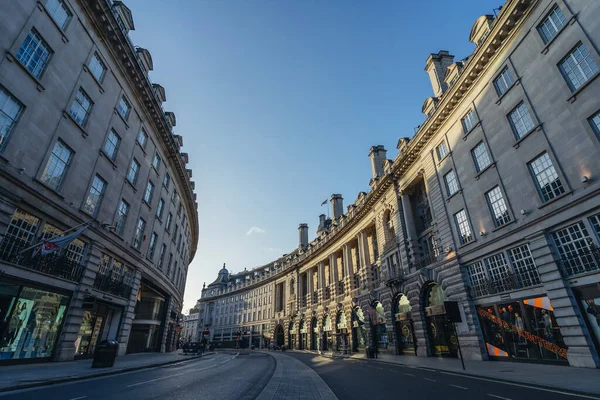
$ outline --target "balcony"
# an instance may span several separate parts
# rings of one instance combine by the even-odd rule
[[[476,285],[472,285],[468,287],[469,294],[472,298],[476,298],[521,289],[528,287],[537,285],[541,283],[537,268],[533,267],[528,269],[521,270],[518,272],[513,272],[509,271],[498,277],[490,279],[485,279]]]
[[[420,269],[428,266],[440,260],[444,257],[441,256],[442,252],[442,248],[436,248],[430,252],[420,257],[416,257],[412,263],[412,267],[416,269]]]
[[[584,251],[574,252],[568,257],[562,258],[558,263],[561,273],[564,277],[568,277],[585,273],[600,270],[600,247],[590,242],[589,248]]]
[[[98,273],[94,282],[93,287],[98,290],[124,298],[129,298],[129,297],[133,288],[129,285],[124,283],[122,279],[113,279],[110,272],[106,274],[102,274]]]
[[[38,254],[34,255],[33,249],[24,250],[31,246],[31,244],[11,237],[5,236],[0,244],[0,260],[33,270],[47,274],[74,282],[79,282],[82,276],[84,269],[82,263],[68,257],[65,250],[45,255]]]

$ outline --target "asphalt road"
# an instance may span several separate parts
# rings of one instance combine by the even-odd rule
[[[535,388],[527,385],[505,383],[493,380],[468,377],[453,373],[439,372],[434,370],[366,361],[343,359],[334,359],[308,354],[288,352],[287,355],[297,358],[315,370],[340,400],[408,399],[412,400],[429,399],[460,400],[475,399],[533,400],[600,399],[598,397],[579,395],[557,390]]]
[[[269,381],[275,369],[275,360],[266,354],[256,353],[239,353],[233,352],[222,352],[193,360],[156,368],[74,382],[0,394],[0,400],[93,400],[118,399],[137,400],[166,399],[189,400],[193,399],[228,400],[240,399],[247,400],[255,399]]]

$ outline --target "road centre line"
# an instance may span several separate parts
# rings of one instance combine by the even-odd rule
[[[404,373],[404,375],[410,376],[414,377],[416,375],[408,373]]]
[[[532,386],[525,384],[516,383],[479,377],[470,375],[460,374],[450,372],[442,371],[438,371],[443,374],[461,377],[495,383],[519,387],[554,393],[570,396],[588,399],[600,400],[600,397],[593,396],[582,394],[567,392],[561,390]],[[499,396],[489,395],[493,397],[497,397]]]
[[[512,400],[509,398],[504,397],[491,394],[486,394],[489,396],[497,398],[504,400]]]
[[[434,382],[436,382],[436,380],[428,378],[426,378],[424,377],[423,379]]]
[[[468,390],[468,388],[462,386],[451,384],[448,385],[450,386],[461,389],[466,390]]]

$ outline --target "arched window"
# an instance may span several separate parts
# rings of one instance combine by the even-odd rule
[[[387,242],[391,241],[395,239],[395,230],[391,215],[391,210],[386,210],[383,217],[384,228],[386,232],[386,240]]]

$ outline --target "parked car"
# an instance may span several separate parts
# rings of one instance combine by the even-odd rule
[[[183,353],[186,354],[190,353],[192,354],[196,354],[200,352],[201,352],[201,343],[199,342],[189,342],[183,345]]]

